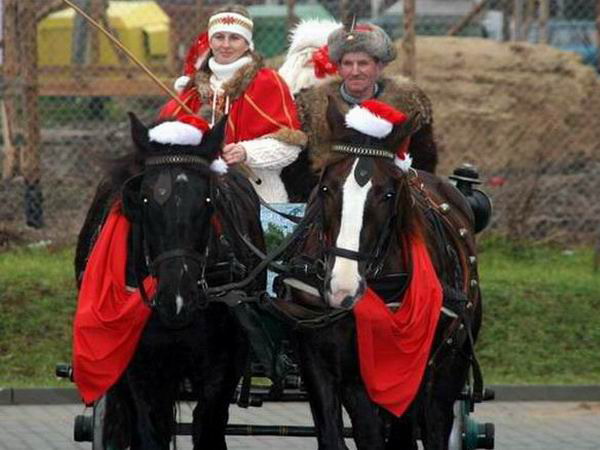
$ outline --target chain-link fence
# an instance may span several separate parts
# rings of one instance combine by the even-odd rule
[[[594,69],[598,52],[597,0],[502,0],[488,1],[451,0],[416,0],[416,80],[433,101],[436,134],[442,151],[440,174],[449,174],[454,167],[466,161],[478,166],[496,206],[493,227],[500,232],[543,240],[591,242],[598,236],[600,205],[594,198],[600,190],[600,85]],[[33,238],[74,241],[102,171],[102,160],[124,154],[131,148],[126,111],[133,111],[149,124],[168,96],[141,70],[61,0],[2,0],[3,45],[0,161],[4,172],[0,185],[0,247],[8,241]],[[170,87],[181,71],[188,46],[205,27],[211,11],[227,2],[204,0],[74,0],[76,4],[113,33],[143,63]],[[317,17],[376,22],[397,40],[403,36],[403,1],[374,0],[287,1],[245,2],[255,22],[254,39],[257,50],[269,58],[285,53],[289,26],[298,20]],[[388,76],[401,73],[400,60],[386,68]],[[450,29],[457,37],[446,37]]]

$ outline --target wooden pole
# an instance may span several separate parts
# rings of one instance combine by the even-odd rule
[[[24,118],[26,122],[26,142],[21,157],[22,172],[26,180],[31,183],[37,183],[41,176],[39,147],[40,143],[40,129],[38,105],[37,60],[37,41],[36,4],[36,0],[20,0],[21,6],[19,13],[19,22],[21,34],[22,56],[21,74],[24,81]]]
[[[16,84],[19,71],[19,58],[20,52],[18,46],[19,41],[17,28],[18,8],[17,0],[4,0],[3,21],[3,62],[2,66],[3,76],[3,81],[5,85],[1,107],[2,109],[2,131],[4,142],[4,156],[2,172],[2,178],[6,180],[12,178],[18,173],[19,169],[18,165],[19,161],[19,149],[14,143],[16,132],[15,128],[17,123],[16,116],[17,109],[16,105],[17,91]]]
[[[513,40],[518,41],[522,40],[523,22],[523,0],[514,0],[513,17]]]
[[[415,0],[404,0],[403,9],[403,20],[404,32],[402,42],[403,59],[402,70],[403,75],[414,80],[416,76],[415,31]]]
[[[287,0],[287,31],[286,35],[290,35],[290,30],[295,26],[298,20],[298,19],[295,13],[296,0]]]
[[[597,40],[596,38],[597,46],[597,66],[599,73],[600,71],[600,0],[597,0],[596,7],[596,20]]]
[[[349,0],[340,0],[339,3],[339,9],[340,21],[345,25],[348,30],[349,26],[352,22],[352,18],[350,16],[349,5],[348,7]]]
[[[36,18],[37,0],[20,0],[19,21],[20,37],[22,48],[21,52],[22,56],[21,75],[24,81],[23,96],[23,119],[25,123],[25,144],[21,153],[21,167],[25,183],[25,210],[26,224],[34,228],[40,228],[44,226],[43,213],[43,197],[40,183],[42,174],[40,148],[40,125],[38,104],[39,94],[38,84],[37,45],[37,23]]]
[[[548,24],[550,13],[549,0],[540,0],[539,7],[539,43],[544,44],[548,44],[549,40],[549,35]]]
[[[473,6],[469,13],[465,15],[462,19],[449,30],[447,34],[449,36],[453,36],[457,34],[461,31],[481,12],[488,2],[490,0],[482,0]]]
[[[524,16],[523,25],[522,38],[527,41],[529,40],[529,36],[531,25],[534,20],[536,1],[538,0],[526,0]]]

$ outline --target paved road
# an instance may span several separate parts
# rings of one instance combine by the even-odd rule
[[[477,407],[475,418],[480,422],[494,422],[496,426],[496,450],[600,450],[600,402],[489,402]],[[76,405],[55,405],[51,406],[0,406],[0,450],[54,450],[91,449],[91,444],[77,444],[72,441],[72,429],[73,417],[84,412],[84,408]],[[306,425],[310,423],[310,416],[305,404],[289,403],[267,403],[261,408],[240,409],[233,407],[231,422],[236,423]],[[314,438],[236,437],[227,437],[230,450],[244,449],[249,450],[279,449],[288,450],[317,448]],[[177,449],[187,450],[192,448],[188,437],[179,437]],[[189,417],[189,407],[185,405],[181,409],[184,416]],[[356,448],[349,442],[349,449]]]

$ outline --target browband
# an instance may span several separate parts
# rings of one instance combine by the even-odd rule
[[[150,157],[145,160],[145,165],[155,166],[156,165],[185,164],[198,164],[208,166],[209,164],[206,158],[201,157],[196,155],[180,154],[178,155],[170,155],[156,156]]]
[[[394,159],[395,155],[394,153],[383,149],[356,145],[340,144],[335,144],[331,147],[333,151],[343,153],[355,155],[360,156],[366,156],[379,157],[391,159]]]

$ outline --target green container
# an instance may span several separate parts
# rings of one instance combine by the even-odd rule
[[[253,40],[257,51],[267,58],[284,53],[288,47],[288,9],[286,5],[255,5],[247,8],[254,22]],[[297,17],[301,19],[333,19],[333,17],[323,6],[316,4],[298,5],[294,8],[294,12]]]

